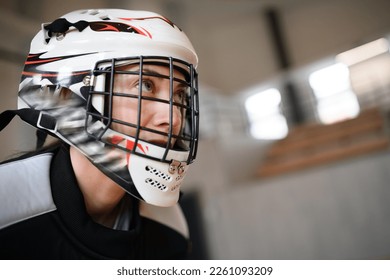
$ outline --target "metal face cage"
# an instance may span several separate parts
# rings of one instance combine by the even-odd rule
[[[186,163],[191,164],[196,157],[197,152],[199,128],[199,106],[197,73],[193,66],[184,61],[170,57],[154,56],[139,56],[97,61],[93,71],[87,103],[86,131],[89,136],[109,146],[120,149],[126,152],[162,162],[173,162],[168,155],[170,151],[188,152]],[[169,126],[165,132],[143,125],[143,112],[146,102],[157,102],[165,105],[160,108],[166,108],[169,117]],[[136,112],[131,112],[137,116],[129,120],[114,118],[114,101],[115,97],[128,98],[136,107]],[[149,79],[156,79],[168,81],[169,87],[169,97],[165,98],[149,93],[150,91],[146,82]],[[137,92],[120,92],[116,90],[117,76],[126,75],[137,82]],[[164,149],[163,155],[154,155],[142,152],[137,149],[139,142],[157,145]],[[133,145],[120,145],[110,137],[106,137],[117,133],[122,134],[133,141]],[[180,111],[181,125],[179,132],[174,133],[173,124],[174,112]],[[144,134],[153,135],[167,140],[162,143],[148,143],[148,139],[143,139]],[[149,65],[166,67],[164,73],[153,72],[147,70]],[[119,126],[124,127],[126,131],[131,131],[131,134],[115,130]],[[100,124],[98,129],[94,128],[96,123]],[[179,93],[175,88],[180,87]]]

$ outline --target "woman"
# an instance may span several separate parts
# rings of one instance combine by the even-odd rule
[[[178,204],[181,185],[189,166],[196,158],[199,115],[196,66],[197,56],[188,38],[176,25],[160,15],[148,12],[109,9],[105,10],[82,10],[69,13],[49,24],[45,24],[32,41],[29,55],[26,61],[18,94],[18,110],[4,111],[0,117],[1,130],[16,115],[39,129],[39,143],[43,143],[47,133],[59,139],[55,145],[46,145],[37,151],[3,163],[0,168],[0,257],[4,259],[156,259],[185,257],[189,247],[189,234],[185,219]]]

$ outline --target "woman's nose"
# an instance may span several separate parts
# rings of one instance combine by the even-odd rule
[[[179,107],[175,105],[169,103],[169,92],[168,94],[168,98],[163,98],[164,101],[154,101],[154,105],[153,107],[154,111],[153,124],[157,127],[162,128],[163,132],[168,132],[169,126],[172,125],[173,133],[176,134],[178,133],[177,129],[180,129],[181,123],[181,111]]]

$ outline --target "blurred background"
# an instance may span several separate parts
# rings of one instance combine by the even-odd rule
[[[386,0],[107,0],[2,0],[0,4],[0,92],[1,96],[0,111],[15,107],[20,73],[32,38],[38,31],[42,22],[50,22],[71,10],[101,8],[119,8],[149,10],[163,14],[183,29],[190,38],[200,58],[201,122],[201,137],[197,161],[190,170],[185,186],[182,204],[189,221],[193,242],[192,258],[199,259],[390,259],[390,160],[389,147],[390,61],[389,47],[390,33],[390,1]],[[35,144],[35,130],[15,119],[0,135],[0,160],[5,159],[16,153],[32,149]]]

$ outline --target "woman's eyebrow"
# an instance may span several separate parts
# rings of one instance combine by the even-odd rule
[[[156,71],[148,69],[144,69],[143,71],[143,75],[144,74],[152,76],[155,76],[160,78],[165,77],[169,77],[167,76],[162,74]]]
[[[143,74],[147,76],[151,76],[155,77],[159,79],[165,78],[169,79],[170,77],[169,75],[163,74],[158,71],[151,69],[146,68],[142,68],[142,74]],[[131,70],[131,72],[140,72],[140,68],[139,67]],[[176,78],[178,78],[175,74]]]
[[[142,69],[142,73],[147,75],[156,76],[167,76],[162,74],[157,71],[151,69],[143,68]],[[138,68],[134,68],[128,69],[129,70],[119,68],[119,72],[122,74],[130,73],[132,74],[139,73],[140,71],[140,67],[136,67]]]

